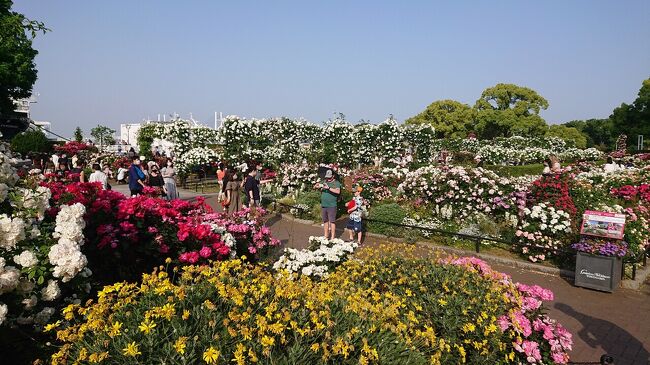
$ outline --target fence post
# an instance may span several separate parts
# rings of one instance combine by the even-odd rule
[[[476,253],[480,253],[480,249],[481,239],[477,237],[475,240],[475,249]]]

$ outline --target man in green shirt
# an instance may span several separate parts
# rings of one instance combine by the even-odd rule
[[[327,170],[325,174],[325,179],[314,186],[321,191],[321,205],[322,219],[324,227],[324,237],[328,239],[335,239],[336,229],[335,225],[337,209],[337,201],[341,191],[341,184],[334,177],[332,170]]]

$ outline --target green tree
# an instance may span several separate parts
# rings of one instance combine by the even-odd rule
[[[595,147],[604,150],[611,150],[616,140],[617,136],[614,130],[612,121],[608,119],[590,119],[585,121],[579,120],[570,121],[564,124],[566,126],[575,128],[584,134],[587,139],[587,147]]]
[[[636,100],[631,104],[622,103],[620,107],[615,108],[609,118],[612,123],[615,135],[625,134],[628,135],[628,143],[635,144],[637,135],[643,135],[648,139],[650,136],[650,78],[643,81]]]
[[[82,142],[83,140],[83,133],[80,127],[76,127],[76,128],[74,132],[74,140],[78,142]]]
[[[104,145],[110,145],[115,143],[113,136],[115,130],[105,126],[99,125],[91,129],[91,135],[95,140],[95,144],[100,143],[100,151]]]
[[[569,144],[581,149],[586,148],[587,144],[587,136],[577,128],[564,125],[550,125],[545,135],[551,137],[556,137],[560,138],[565,141]]]
[[[47,152],[51,149],[52,143],[41,130],[30,130],[16,135],[11,140],[11,149],[16,152],[26,155],[35,152]]]
[[[480,136],[484,138],[492,138],[500,136],[508,137],[514,135],[537,136],[544,135],[547,129],[546,121],[539,116],[539,112],[548,108],[548,101],[532,89],[512,84],[499,83],[493,87],[487,88],[476,102],[475,107],[477,111],[477,129]]]
[[[11,0],[0,0],[0,115],[12,115],[15,108],[13,100],[30,97],[32,92],[32,88],[37,78],[37,72],[34,59],[38,52],[32,48],[32,42],[38,32],[44,32],[48,30],[43,23],[27,19],[23,14],[11,11],[13,3]]]
[[[431,124],[435,129],[435,133],[438,138],[465,138],[469,132],[471,132],[476,121],[476,111],[468,105],[454,100],[447,99],[433,102],[422,112],[406,120],[405,124]]]

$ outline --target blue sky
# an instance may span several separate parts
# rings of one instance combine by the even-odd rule
[[[551,124],[576,119],[607,117],[621,102],[633,102],[644,78],[650,78],[650,1],[439,1],[163,1],[14,0],[14,9],[43,22],[53,30],[35,41],[39,78],[33,90],[41,95],[32,109],[33,119],[52,121],[53,130],[69,136],[78,124],[87,132],[98,123],[117,128],[120,124],[174,112],[210,123],[215,111],[249,117],[289,116],[316,121],[328,120],[335,112],[343,112],[349,121],[364,119],[379,123],[392,113],[399,121],[418,113],[434,100],[453,99],[473,105],[484,89],[502,81],[530,87],[549,100],[550,108],[541,115]]]

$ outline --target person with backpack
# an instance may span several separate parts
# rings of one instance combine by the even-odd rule
[[[336,228],[335,224],[337,211],[337,202],[341,192],[341,183],[337,181],[331,169],[328,169],[325,173],[324,178],[321,182],[316,184],[315,189],[321,190],[321,212],[324,229],[324,237],[327,239],[334,239],[336,234]]]

